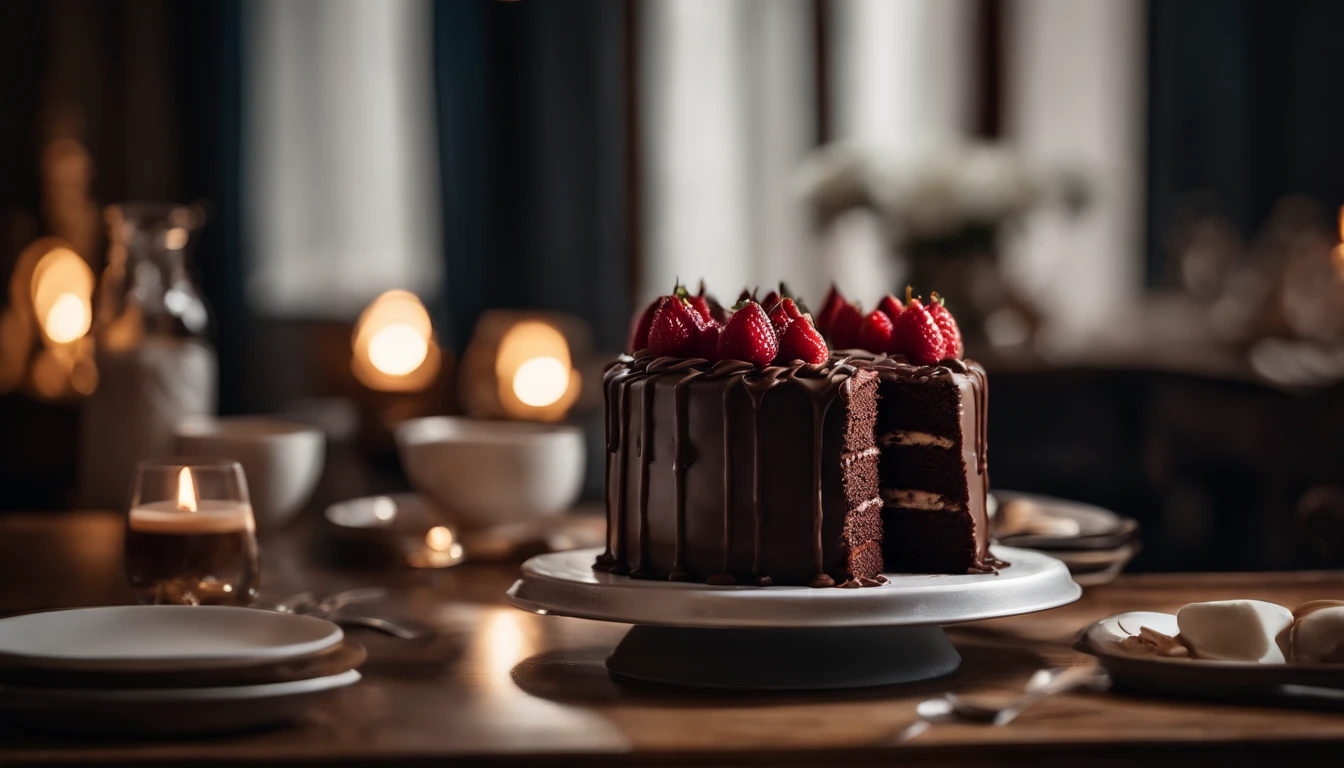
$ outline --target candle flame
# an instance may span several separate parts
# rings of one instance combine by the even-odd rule
[[[429,529],[426,535],[426,546],[430,549],[439,552],[449,551],[455,541],[452,532],[447,527],[441,526],[436,526]]]
[[[428,354],[428,341],[409,324],[396,323],[377,330],[370,339],[368,351],[370,361],[376,369],[388,375],[403,376],[416,370],[423,362]]]
[[[551,324],[538,320],[527,320],[512,326],[499,344],[496,361],[496,369],[501,405],[506,413],[513,418],[553,421],[561,419],[577,397],[579,388],[578,376],[573,369],[568,342],[563,334]]]
[[[564,395],[569,385],[569,366],[555,357],[543,356],[527,360],[518,368],[513,380],[513,389],[519,400],[527,405],[535,407],[548,406],[560,400]]]
[[[189,468],[184,467],[179,471],[178,480],[177,504],[178,510],[194,512],[198,510],[197,494],[193,479]]]
[[[34,312],[45,336],[54,344],[68,344],[86,336],[90,329],[92,318],[92,294],[95,282],[92,272],[82,258],[71,249],[57,246],[44,253],[34,268],[31,288]]]
[[[72,292],[62,292],[52,305],[43,322],[43,326],[47,336],[57,343],[68,343],[83,337],[88,331],[91,325],[91,312],[85,301]]]
[[[438,372],[440,354],[433,337],[433,331],[428,311],[414,294],[401,290],[392,290],[381,295],[364,310],[356,325],[352,345],[352,369],[358,379],[367,386],[380,391],[417,391],[427,386]]]

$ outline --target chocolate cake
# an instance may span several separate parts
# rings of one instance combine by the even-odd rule
[[[828,364],[756,367],[736,360],[720,361],[645,356],[614,363],[606,372],[608,543],[595,568],[635,577],[703,581],[713,584],[876,585],[885,572],[964,573],[988,570],[984,430],[987,382],[978,364],[949,359],[934,366],[915,366],[894,358],[835,356]]]
[[[878,586],[884,572],[965,574],[994,570],[988,551],[986,442],[987,384],[983,368],[966,360],[956,321],[935,292],[927,307],[907,289],[904,304],[888,294],[867,318],[832,287],[817,324],[781,286],[762,306],[746,293],[720,323],[704,295],[692,296],[681,286],[656,300],[633,318],[629,349],[642,350],[611,365],[604,376],[607,443],[607,547],[593,567],[638,578],[703,581],[713,584]],[[826,328],[836,345],[852,340],[866,349],[833,355],[820,329]]]
[[[878,450],[874,442],[879,372],[860,369],[841,356],[821,365],[797,363],[760,369],[736,359],[717,362],[647,355],[614,363],[606,372],[608,537],[596,568],[634,577],[705,581],[712,584],[877,585],[882,569]]]

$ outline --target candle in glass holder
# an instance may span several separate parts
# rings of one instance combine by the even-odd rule
[[[126,565],[128,580],[139,602],[153,604],[248,605],[257,593],[259,574],[254,518],[239,465],[235,462],[219,462],[206,465],[165,465],[146,462],[140,465],[136,493],[129,511],[126,538]],[[196,481],[198,474],[207,476],[222,498],[201,498]],[[165,475],[176,474],[176,491],[167,498],[157,498]]]

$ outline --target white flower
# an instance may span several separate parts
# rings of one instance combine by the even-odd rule
[[[950,144],[903,151],[880,150],[848,144],[831,145],[818,151],[804,166],[798,178],[800,189],[823,222],[850,208],[870,204],[877,210],[890,234],[897,239],[938,239],[952,237],[970,228],[993,228],[1019,217],[1050,199],[1050,186],[1060,179],[1035,172],[1015,151],[1003,145],[979,142]]]

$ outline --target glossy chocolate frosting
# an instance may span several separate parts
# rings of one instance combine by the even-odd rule
[[[951,494],[960,507],[933,519],[938,538],[951,538],[953,555],[934,560],[929,572],[972,572],[989,568],[985,497],[988,485],[985,429],[987,394],[984,370],[974,362],[947,359],[934,366],[914,366],[902,358],[844,352],[822,365],[791,364],[758,369],[746,362],[637,356],[610,364],[605,374],[608,544],[594,568],[635,577],[706,581],[713,584],[875,585],[882,569],[883,505],[878,493],[881,453],[875,442],[879,386],[916,385],[919,392],[941,393],[951,418],[935,425],[943,444],[954,446]],[[879,407],[903,414],[903,399],[890,397]]]
[[[875,412],[875,374],[857,369],[842,356],[822,365],[795,363],[758,370],[748,363],[644,356],[616,361],[603,376],[607,406],[608,506],[608,546],[595,567],[638,577],[730,583],[829,585],[850,579],[849,554],[860,542],[845,526],[850,507],[876,499],[876,455],[871,453],[871,422]],[[866,388],[869,421],[853,429],[848,405],[856,382]],[[866,461],[870,478],[866,490],[845,477],[861,477]]]

